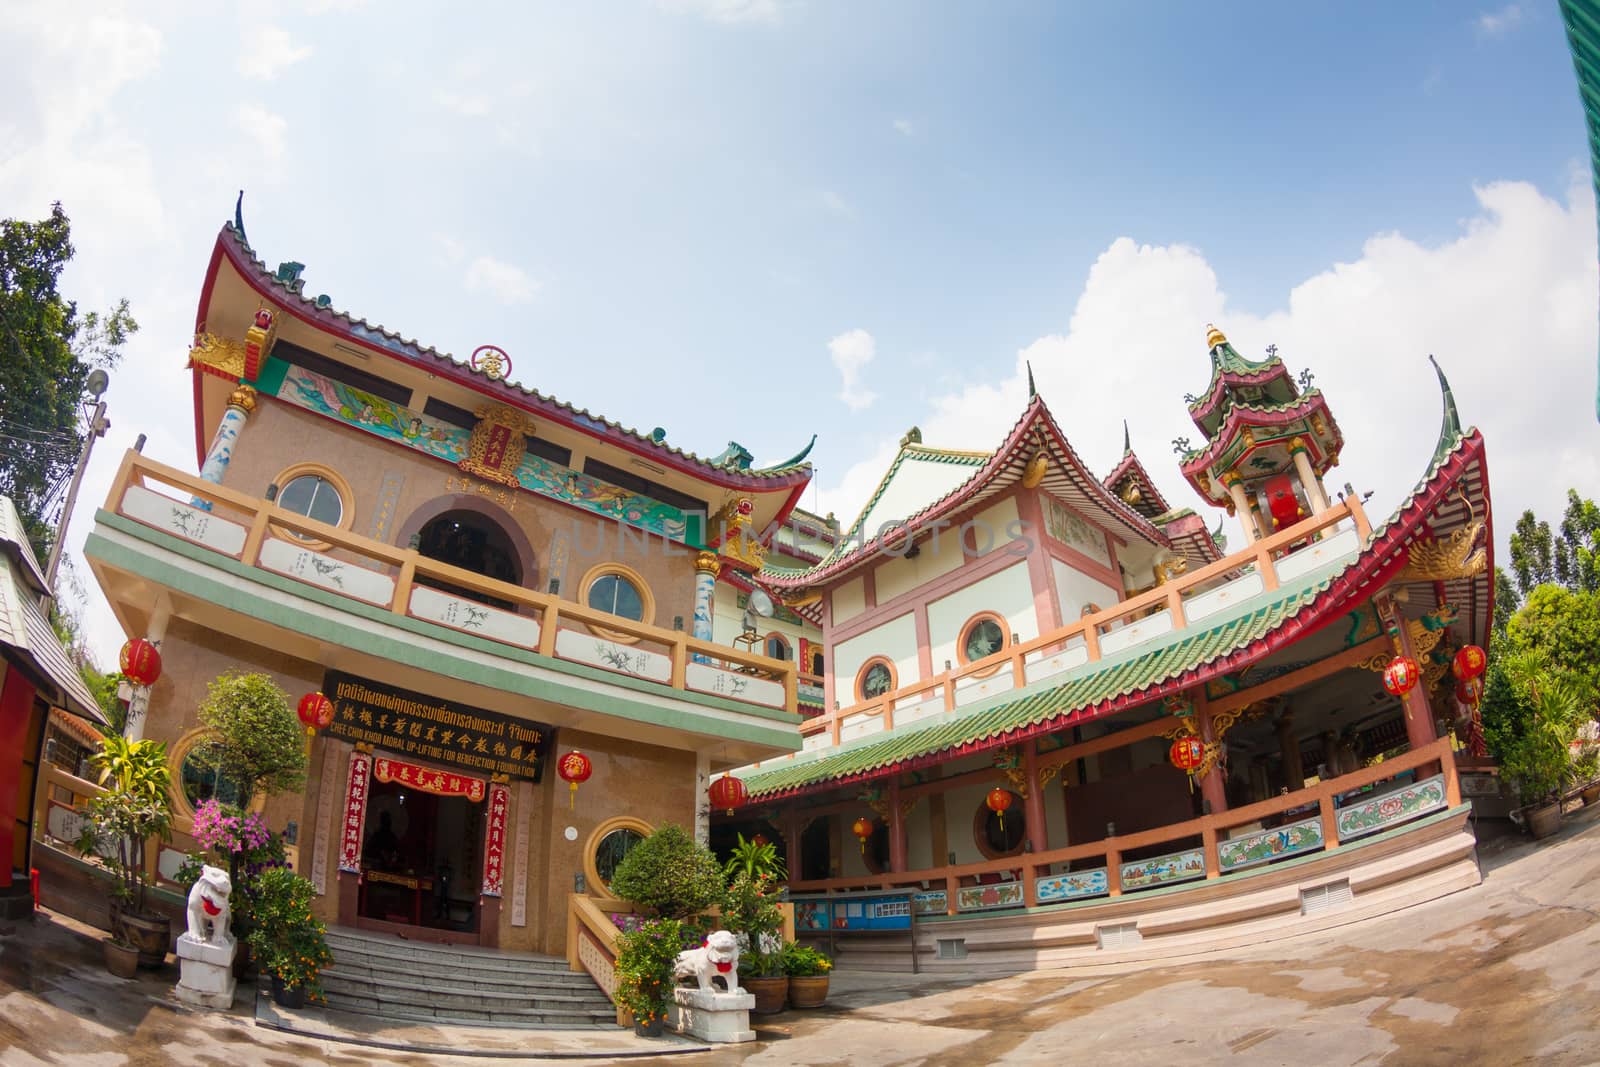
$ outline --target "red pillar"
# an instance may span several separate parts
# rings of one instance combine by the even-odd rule
[[[0,692],[0,851],[4,858],[0,863],[0,888],[11,888],[13,867],[17,859],[17,837],[19,827],[25,841],[28,821],[18,822],[18,812],[24,810],[22,791],[22,770],[35,693],[34,687],[17,668],[11,666],[6,672],[3,688]]]
[[[1200,780],[1201,793],[1209,813],[1214,814],[1226,811],[1228,807],[1225,790],[1225,784],[1220,759],[1213,763],[1211,768]],[[1220,740],[1215,736],[1211,711],[1202,691],[1195,698],[1197,718],[1203,740],[1208,746]]]
[[[1048,834],[1042,787],[1039,778],[1037,741],[1031,740],[1024,742],[1023,765],[1026,785],[1025,808],[1025,830],[1031,853],[1041,853],[1048,850]]]
[[[886,792],[890,848],[889,865],[892,872],[904,872],[907,868],[907,846],[904,823],[901,812],[899,780],[897,776],[890,779]]]
[[[1404,698],[1403,703],[1406,715],[1406,725],[1409,744],[1412,750],[1417,750],[1433,742],[1437,737],[1425,685],[1419,682]],[[1398,640],[1402,653],[1421,664],[1410,638],[1403,616],[1399,616],[1401,622]]]

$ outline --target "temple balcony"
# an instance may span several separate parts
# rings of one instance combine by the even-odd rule
[[[1180,648],[1205,635],[1218,634],[1218,640],[1238,640],[1243,633],[1229,624],[1279,611],[1298,594],[1311,591],[1359,555],[1371,537],[1371,527],[1358,499],[1350,495],[1329,509],[1198,570],[1030,640],[1015,642],[999,652],[901,687],[883,695],[807,719],[801,726],[802,753],[742,772],[747,778],[758,773],[766,792],[767,771],[820,758],[878,735],[917,732],[966,713],[1014,706],[1031,697],[1045,698],[1069,683],[1120,671],[1117,690],[1138,689],[1143,675],[1160,671],[1166,650]]]
[[[481,706],[668,747],[704,749],[715,738],[713,764],[724,767],[797,749],[797,664],[696,639],[684,631],[643,624],[429,559],[417,553],[300,516],[271,502],[211,483],[128,452],[87,542],[86,554],[126,633],[146,633],[158,600],[176,618],[207,628],[223,643],[235,639],[302,660],[429,692],[447,680]]]

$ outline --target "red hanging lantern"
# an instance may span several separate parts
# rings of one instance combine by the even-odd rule
[[[1459,680],[1456,686],[1456,696],[1461,703],[1469,707],[1476,707],[1484,696],[1485,684],[1482,675]]]
[[[1012,806],[1014,798],[1011,792],[1001,787],[997,787],[989,792],[985,801],[987,808],[998,816],[1000,828],[1004,831],[1004,813]]]
[[[119,661],[121,672],[135,685],[148,687],[154,684],[160,677],[162,665],[159,651],[155,644],[143,638],[136,638],[125,643],[120,652]]]
[[[1396,657],[1383,672],[1383,686],[1390,694],[1402,699],[1418,685],[1422,673],[1416,660],[1408,656],[1401,655]]]
[[[558,776],[569,783],[569,811],[575,806],[575,797],[579,784],[588,780],[592,773],[592,763],[588,757],[575,749],[565,754],[558,763]]]
[[[1204,755],[1204,745],[1200,738],[1193,736],[1178,738],[1169,749],[1169,760],[1172,765],[1190,775],[1201,766]]]
[[[873,832],[873,824],[871,820],[862,817],[855,820],[852,826],[852,831],[858,839],[862,854],[864,855],[867,843]]]
[[[736,808],[744,804],[748,798],[745,783],[740,779],[731,775],[725,775],[712,783],[709,790],[711,807],[724,809],[730,817]]]
[[[763,833],[757,833],[750,839],[751,843],[759,847],[769,844],[769,840]]]
[[[1486,669],[1487,662],[1484,650],[1477,645],[1466,645],[1455,654],[1452,666],[1453,672],[1457,679],[1464,681],[1482,676]]]
[[[318,729],[326,728],[333,720],[335,711],[332,701],[319,691],[304,694],[298,704],[297,713],[300,720],[306,727],[308,737],[314,735]]]

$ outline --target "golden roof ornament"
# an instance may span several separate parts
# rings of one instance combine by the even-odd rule
[[[1213,324],[1207,324],[1206,331],[1207,329],[1206,339],[1208,348],[1214,348],[1226,343],[1227,340],[1223,332]]]

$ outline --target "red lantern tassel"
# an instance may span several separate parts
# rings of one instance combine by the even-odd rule
[[[575,806],[575,795],[578,789],[578,783],[574,781],[569,783],[569,810],[573,810]]]

